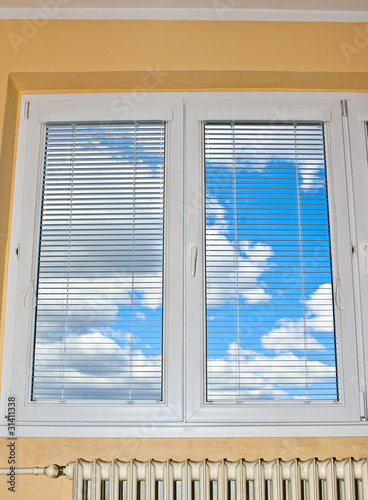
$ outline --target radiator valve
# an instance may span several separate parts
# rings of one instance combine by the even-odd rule
[[[63,468],[55,464],[53,464],[46,467],[45,468],[44,474],[48,477],[51,478],[57,478],[61,475],[63,475]]]

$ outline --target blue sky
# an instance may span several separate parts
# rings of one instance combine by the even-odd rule
[[[323,133],[321,125],[267,124],[248,125],[221,123],[206,125],[206,215],[207,307],[208,399],[215,401],[274,399],[337,399],[335,376],[335,348],[331,288],[331,269]]]

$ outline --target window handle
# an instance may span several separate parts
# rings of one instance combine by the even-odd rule
[[[189,247],[190,256],[191,276],[194,277],[196,276],[197,259],[198,253],[198,247],[197,243],[192,243]]]
[[[365,271],[367,276],[368,276],[368,243],[363,243],[362,248],[362,252],[365,259],[366,263]]]

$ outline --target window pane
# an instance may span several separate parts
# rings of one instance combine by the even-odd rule
[[[32,399],[80,399],[161,400],[162,388],[162,298],[163,268],[165,124],[161,122],[51,123],[47,125],[45,146],[36,313]]]
[[[207,379],[207,400],[217,402],[269,400],[338,400],[337,368],[332,291],[332,278],[324,138],[324,128],[322,123],[227,123],[205,123],[206,264]]]

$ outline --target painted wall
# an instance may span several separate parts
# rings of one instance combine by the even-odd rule
[[[2,138],[0,162],[0,290],[5,290],[7,251],[19,97],[22,93],[39,92],[166,90],[325,90],[368,91],[368,25],[344,23],[219,22],[183,21],[59,21],[48,19],[52,12],[37,20],[0,20],[0,134]],[[260,438],[236,439],[167,439],[159,440],[143,438],[115,439],[35,439],[19,438],[16,445],[18,465],[24,467],[42,466],[52,463],[64,464],[78,457],[86,458],[155,459],[220,459],[291,458],[368,456],[368,438],[277,438],[271,439]],[[15,495],[7,490],[6,477],[0,477],[1,498],[34,499],[47,498],[71,500],[71,482],[65,479],[51,480],[44,477],[18,477]],[[7,439],[0,439],[0,467],[6,467],[9,451]],[[1,347],[2,341],[5,303],[2,299],[1,332]]]

